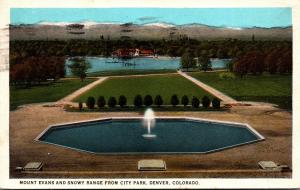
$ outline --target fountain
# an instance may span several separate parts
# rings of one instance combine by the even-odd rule
[[[147,133],[142,135],[145,139],[152,139],[156,137],[156,135],[155,134],[151,134],[151,127],[154,127],[155,118],[154,113],[151,108],[148,108],[145,113],[144,116],[144,122],[147,128]]]

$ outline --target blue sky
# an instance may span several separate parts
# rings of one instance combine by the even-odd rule
[[[291,8],[11,8],[11,24],[32,24],[40,22],[82,22],[86,21],[99,22],[108,22],[123,23],[132,22],[136,24],[141,24],[161,22],[171,23],[178,25],[196,23],[214,26],[239,27],[267,27],[288,26],[292,26],[292,13]]]

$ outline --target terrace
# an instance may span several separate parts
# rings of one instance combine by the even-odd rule
[[[60,104],[42,103],[24,106],[10,113],[11,176],[16,177],[55,177],[59,176],[66,177],[290,177],[292,172],[265,172],[258,167],[257,163],[262,160],[270,160],[292,167],[291,152],[292,135],[291,120],[291,112],[270,106],[236,106],[228,110],[209,112],[202,110],[195,111],[187,110],[174,110],[156,111],[157,117],[191,117],[212,120],[218,120],[242,123],[247,123],[265,137],[266,141],[202,155],[193,154],[175,155],[162,154],[154,155],[100,155],[96,156],[85,152],[80,152],[69,149],[32,141],[45,129],[52,124],[113,117],[140,117],[144,109],[129,112],[122,108],[112,112],[100,111],[88,113],[74,112],[66,112]],[[90,84],[91,88],[87,88],[75,96],[68,95],[65,103],[72,100],[85,102],[87,96],[97,96],[102,95],[106,97],[124,94],[128,97],[128,103],[132,104],[133,98],[136,93],[156,95],[161,94],[165,99],[165,104],[169,104],[168,100],[172,94],[195,96],[201,97],[205,94],[210,95],[198,86],[178,74],[157,74],[146,76],[126,76],[110,77],[95,85]],[[140,159],[163,159],[169,168],[164,172],[137,172],[137,164]],[[39,172],[16,172],[14,168],[37,158],[45,163],[43,171]],[[204,76],[212,73],[203,73]],[[230,154],[231,159],[227,160]]]

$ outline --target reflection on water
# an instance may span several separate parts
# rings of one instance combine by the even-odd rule
[[[171,70],[175,70],[180,68],[180,58],[161,57],[157,58],[139,57],[125,60],[109,57],[86,57],[86,60],[90,63],[91,67],[88,71],[88,73],[99,72],[113,71],[124,70],[162,70],[166,69]],[[227,63],[231,60],[229,59],[211,59],[212,67],[214,69],[225,68]],[[67,59],[66,61],[66,65],[70,65],[72,63],[71,59]],[[71,74],[69,69],[67,66],[67,75]]]

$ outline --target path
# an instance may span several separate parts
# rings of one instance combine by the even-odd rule
[[[230,97],[219,91],[204,83],[192,77],[181,71],[177,71],[178,73],[179,74],[192,82],[203,89],[211,94],[216,97],[223,101],[226,104],[237,104],[238,102],[238,101]]]
[[[174,72],[172,73],[159,73],[141,74],[125,75],[115,75],[109,76],[107,77],[114,78],[120,78],[125,77],[123,78],[130,77],[142,77],[153,76],[157,76],[172,75],[176,75],[179,73]]]
[[[136,77],[153,76],[166,75],[166,74],[170,75],[171,74],[177,74],[176,72],[174,73],[165,73],[145,74],[127,75],[120,75],[100,77],[89,77],[92,78],[97,78],[99,79],[79,89],[63,98],[57,101],[56,103],[61,104],[67,103],[71,104],[73,99],[74,99],[85,92],[91,89],[97,85],[101,83],[105,80],[109,78],[113,78],[128,77]],[[70,80],[75,78],[71,78],[69,79],[63,79],[66,80]]]
[[[107,79],[109,77],[99,77],[98,80],[95,81],[77,90],[63,98],[57,101],[57,103],[69,103],[74,99],[80,95],[91,89],[97,85],[101,83]]]

